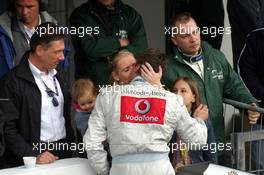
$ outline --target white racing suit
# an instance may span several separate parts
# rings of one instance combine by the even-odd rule
[[[206,144],[207,139],[207,130],[204,121],[190,117],[181,97],[167,91],[152,86],[145,81],[142,77],[138,76],[129,85],[119,86],[112,86],[107,88],[101,89],[96,101],[96,105],[91,115],[88,123],[89,127],[84,136],[84,141],[86,148],[88,159],[91,165],[96,170],[97,174],[104,175],[108,174],[113,175],[170,175],[175,174],[174,170],[171,165],[168,156],[169,148],[167,144],[170,140],[175,129],[182,140],[186,143]],[[107,154],[103,147],[102,142],[106,140],[109,143],[111,155],[113,159],[110,173],[107,160]]]

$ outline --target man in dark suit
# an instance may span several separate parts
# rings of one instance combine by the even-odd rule
[[[51,163],[60,158],[66,158],[71,156],[71,152],[67,146],[57,146],[61,143],[68,144],[73,140],[73,131],[71,127],[71,122],[69,112],[70,99],[66,88],[67,84],[62,81],[63,72],[56,68],[59,63],[64,60],[64,43],[65,35],[55,31],[59,31],[57,26],[53,23],[43,23],[37,28],[30,41],[30,51],[24,55],[19,65],[1,79],[0,87],[4,89],[0,93],[0,98],[4,98],[9,99],[11,103],[8,103],[1,108],[8,108],[10,104],[14,105],[12,114],[7,114],[4,131],[5,135],[6,145],[5,159],[9,165],[14,166],[21,165],[23,156],[37,156],[37,164],[42,164]]]

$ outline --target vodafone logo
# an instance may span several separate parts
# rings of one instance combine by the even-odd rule
[[[128,96],[121,96],[121,103],[120,118],[120,122],[138,123],[143,124],[156,124],[163,125],[164,123],[164,116],[166,108],[166,100],[158,98],[140,98]]]
[[[135,109],[138,113],[143,115],[144,114],[148,113],[150,110],[151,106],[149,102],[149,101],[143,99],[138,101],[135,103]]]

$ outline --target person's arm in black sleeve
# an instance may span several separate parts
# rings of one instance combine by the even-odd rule
[[[1,99],[0,97],[0,157],[2,156],[5,150],[5,143],[4,134],[4,130],[3,130],[4,128],[5,118],[3,106],[4,106],[4,101],[5,103],[6,99]]]
[[[264,99],[264,90],[263,77],[261,76],[259,71],[263,71],[258,69],[259,67],[263,67],[263,65],[259,65],[262,63],[259,60],[263,59],[264,55],[260,55],[260,53],[264,53],[264,52],[260,50],[263,50],[263,44],[259,43],[256,42],[260,39],[257,39],[258,35],[259,34],[255,33],[251,36],[249,36],[246,42],[245,48],[243,49],[238,63],[239,73],[243,81],[254,97],[259,100],[263,101]]]
[[[0,86],[4,87],[0,92],[0,98],[5,99],[6,99],[6,101],[2,109],[3,113],[5,117],[4,134],[7,148],[13,152],[17,157],[30,156],[36,156],[39,154],[39,150],[35,149],[33,149],[33,144],[31,144],[27,143],[25,139],[23,138],[19,132],[18,124],[19,120],[20,99],[18,93],[15,92],[16,87],[15,86],[12,82],[13,81],[1,81]]]

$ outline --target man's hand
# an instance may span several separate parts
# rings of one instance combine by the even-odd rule
[[[199,118],[205,121],[206,120],[208,119],[208,109],[207,105],[201,104],[195,109],[195,110],[193,114],[194,119],[195,118]]]
[[[256,112],[248,110],[247,113],[248,111],[248,115],[249,123],[252,124],[256,124],[257,121],[260,116],[260,113],[258,112]],[[254,103],[250,104],[255,107],[258,106]]]
[[[161,81],[162,73],[162,69],[160,65],[159,68],[159,72],[157,73],[153,70],[152,66],[147,62],[143,65],[141,65],[141,70],[140,68],[141,74],[141,76],[151,84],[151,85],[159,87],[163,88],[162,87]]]
[[[120,39],[119,38],[119,42],[121,47],[125,47],[129,45],[130,43],[128,39],[124,38]]]
[[[48,164],[54,162],[54,161],[59,159],[59,157],[55,156],[51,153],[47,151],[46,151],[41,154],[37,156],[36,161],[37,164]]]

